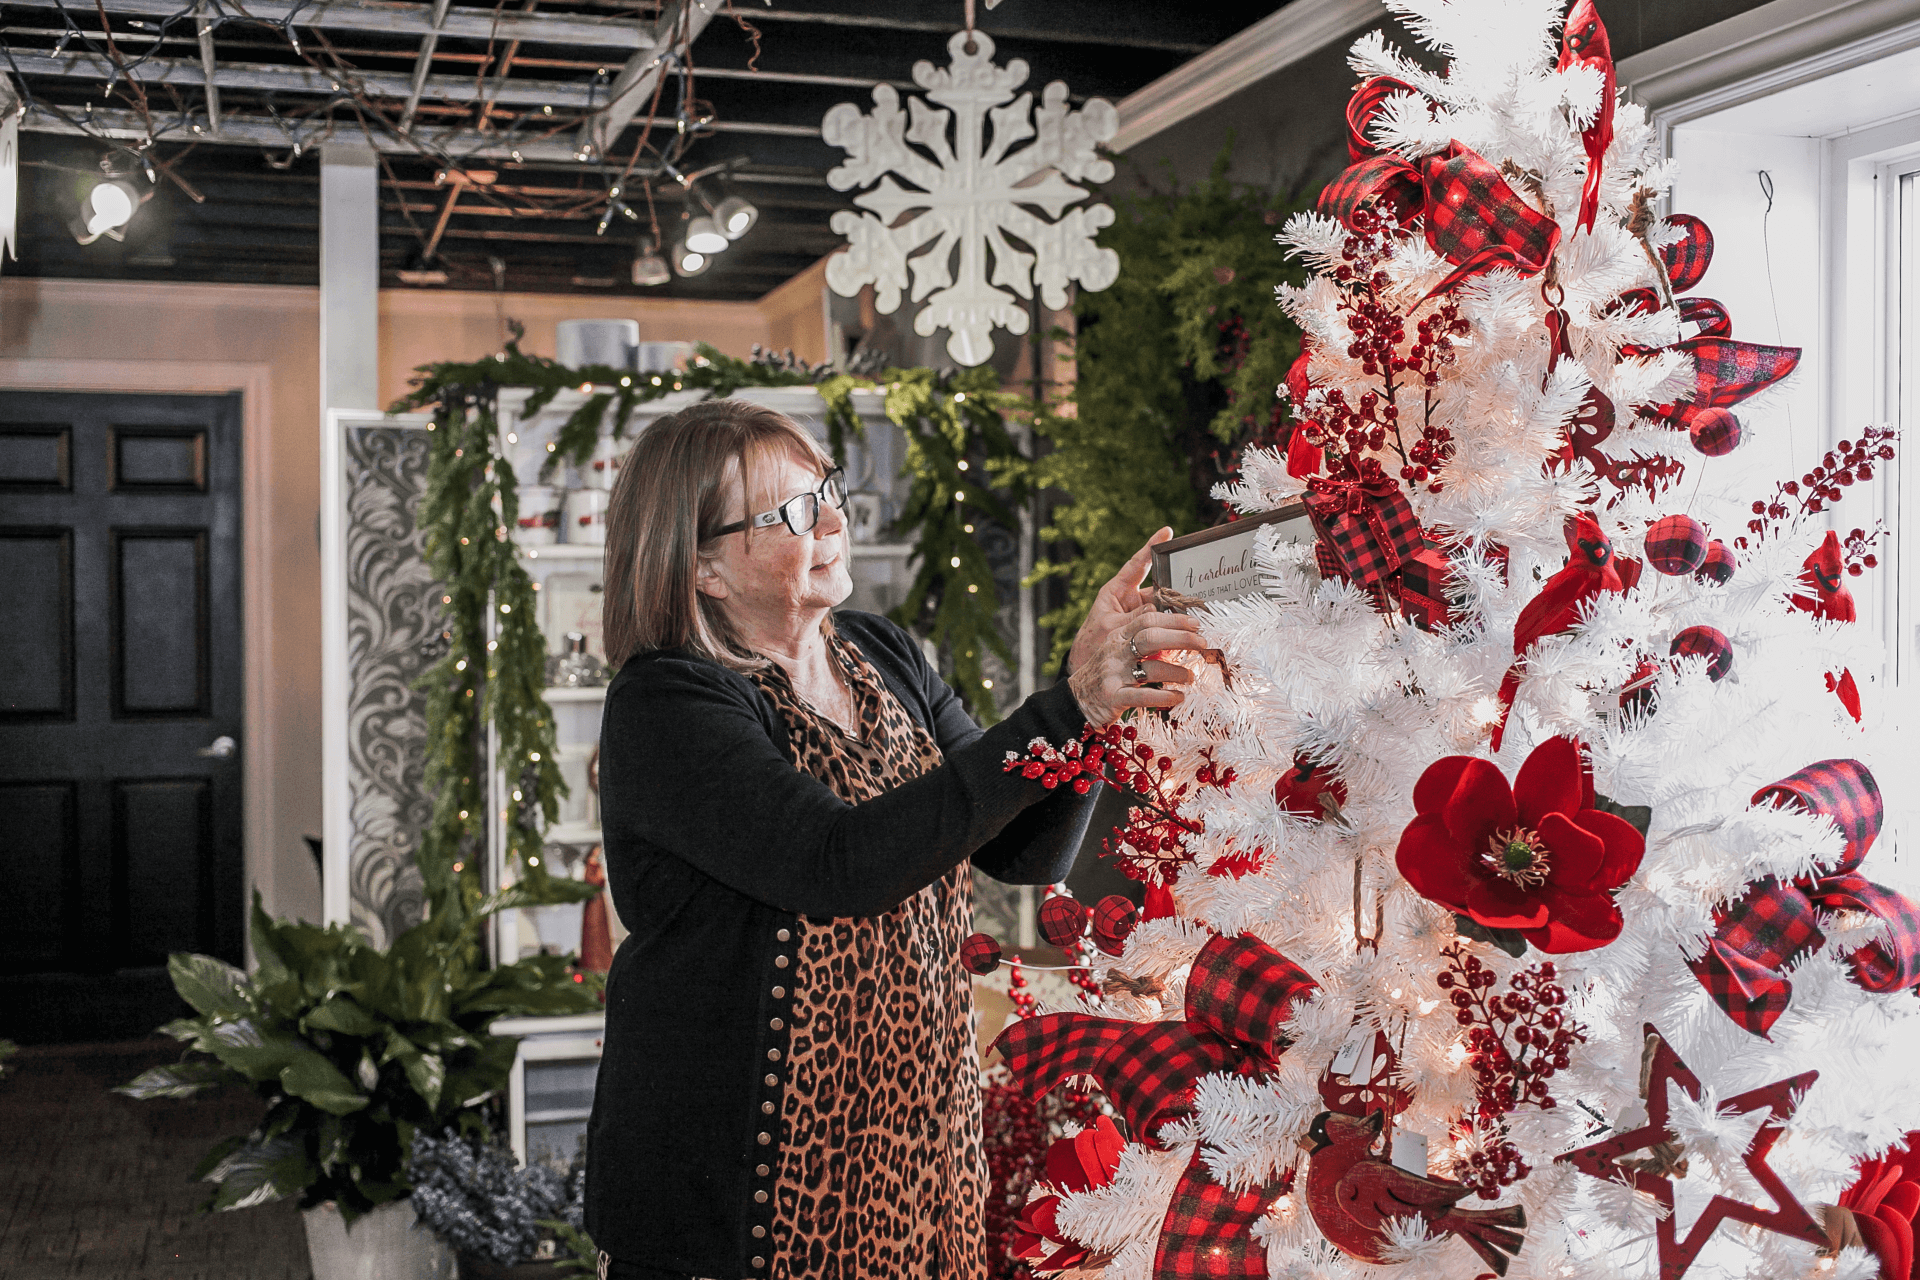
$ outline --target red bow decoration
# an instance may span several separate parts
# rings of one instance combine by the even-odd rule
[[[1391,208],[1401,224],[1424,217],[1427,244],[1456,268],[1427,294],[1431,297],[1447,291],[1463,280],[1503,264],[1526,276],[1543,271],[1559,243],[1559,224],[1525,203],[1488,160],[1455,141],[1444,150],[1410,163],[1391,153],[1377,153],[1350,166],[1323,190],[1317,204],[1318,211],[1348,223],[1359,205],[1376,198]]]
[[[1546,582],[1541,592],[1523,608],[1515,624],[1514,658],[1497,693],[1500,709],[1491,740],[1492,749],[1499,751],[1513,700],[1521,680],[1521,661],[1535,641],[1541,637],[1566,631],[1578,620],[1581,606],[1606,591],[1620,591],[1625,588],[1613,556],[1610,540],[1593,517],[1583,514],[1570,523],[1565,533],[1571,554],[1568,564]]]
[[[1728,1219],[1825,1245],[1827,1236],[1767,1162],[1767,1157],[1819,1072],[1808,1072],[1748,1091],[1721,1103],[1720,1115],[1767,1111],[1767,1119],[1758,1127],[1743,1157],[1747,1170],[1777,1206],[1772,1209],[1715,1195],[1696,1219],[1684,1239],[1678,1236],[1671,1179],[1652,1170],[1619,1163],[1621,1155],[1678,1141],[1669,1126],[1670,1081],[1697,1103],[1704,1091],[1701,1082],[1650,1023],[1643,1029],[1653,1051],[1649,1068],[1643,1068],[1648,1124],[1557,1157],[1588,1176],[1622,1184],[1652,1197],[1665,1208],[1656,1225],[1661,1280],[1680,1280],[1720,1224]]]
[[[1056,1215],[1063,1195],[1109,1185],[1116,1174],[1125,1142],[1109,1117],[1102,1115],[1089,1127],[1073,1137],[1058,1139],[1049,1146],[1045,1160],[1045,1181],[1051,1188],[1050,1193],[1029,1200],[1016,1219],[1009,1251],[1013,1258],[1037,1259],[1051,1247],[1054,1251],[1043,1260],[1031,1263],[1036,1272],[1058,1271],[1077,1266],[1089,1259],[1089,1248],[1067,1239],[1057,1226]]]
[[[1815,909],[1863,911],[1887,922],[1887,934],[1849,954],[1850,978],[1868,992],[1885,993],[1920,985],[1920,904],[1856,874],[1881,827],[1884,809],[1876,782],[1866,767],[1856,760],[1821,760],[1755,793],[1751,804],[1798,809],[1830,818],[1848,840],[1841,859],[1813,876],[1787,883],[1771,877],[1752,883],[1740,899],[1715,912],[1715,928],[1705,954],[1688,965],[1710,995],[1742,1028],[1765,1039],[1791,999],[1792,987],[1783,972],[1795,959],[1826,942]]]
[[[1603,158],[1612,140],[1616,92],[1616,76],[1608,36],[1591,0],[1577,0],[1566,19],[1557,71],[1564,72],[1577,65],[1597,68],[1603,77],[1601,102],[1594,120],[1581,134],[1588,162],[1577,226],[1591,232],[1596,220]]]
[[[1425,535],[1403,491],[1393,479],[1379,475],[1366,480],[1313,478],[1305,499],[1309,517],[1338,574],[1368,589],[1396,573],[1426,545]],[[1329,559],[1322,557],[1323,573]]]
[[[1412,86],[1394,77],[1377,76],[1369,79],[1359,86],[1350,99],[1346,114],[1349,133],[1348,140],[1350,163],[1356,164],[1383,152],[1366,134],[1372,120],[1382,107],[1386,99],[1396,93],[1415,92]]]
[[[1055,1013],[1012,1022],[995,1041],[1015,1085],[1035,1098],[1069,1077],[1089,1076],[1098,1081],[1136,1139],[1156,1146],[1159,1126],[1191,1111],[1194,1086],[1202,1075],[1231,1070],[1255,1072],[1271,1068],[1285,1047],[1276,1040],[1295,1003],[1317,990],[1317,984],[1297,966],[1255,936],[1213,937],[1196,957],[1187,980],[1184,1020],[1138,1023],[1077,1012]]]

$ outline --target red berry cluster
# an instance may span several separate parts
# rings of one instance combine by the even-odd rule
[[[1102,844],[1105,853],[1116,860],[1124,873],[1135,880],[1169,882],[1176,869],[1193,859],[1187,840],[1204,832],[1204,824],[1179,812],[1195,786],[1226,791],[1237,778],[1234,769],[1215,765],[1210,747],[1200,751],[1201,761],[1191,782],[1175,780],[1173,759],[1138,741],[1138,729],[1130,724],[1115,723],[1098,729],[1088,725],[1079,739],[1057,749],[1040,737],[1033,739],[1024,755],[1009,751],[1004,767],[1051,789],[1064,784],[1085,795],[1100,780],[1129,793],[1141,802],[1128,810],[1126,823]]]
[[[1864,570],[1878,567],[1878,560],[1871,547],[1886,533],[1885,521],[1879,521],[1871,531],[1855,528],[1848,533],[1843,541],[1843,558],[1848,574],[1852,576],[1860,576]]]
[[[1435,980],[1449,991],[1457,1022],[1467,1029],[1467,1061],[1476,1075],[1477,1108],[1473,1118],[1498,1134],[1501,1120],[1524,1103],[1550,1110],[1558,1106],[1546,1083],[1569,1065],[1572,1046],[1586,1040],[1585,1028],[1565,1016],[1566,991],[1557,983],[1554,963],[1546,961],[1511,976],[1506,994],[1492,994],[1497,975],[1457,941],[1441,951],[1449,965]],[[1463,1181],[1485,1199],[1497,1199],[1500,1189],[1526,1177],[1531,1170],[1514,1146],[1502,1136],[1467,1158]]]
[[[1875,462],[1894,459],[1896,431],[1890,427],[1868,426],[1859,441],[1841,440],[1836,449],[1825,454],[1819,463],[1800,478],[1779,483],[1771,500],[1755,500],[1750,507],[1754,517],[1746,525],[1757,541],[1777,533],[1781,523],[1792,517],[1819,513],[1842,498],[1844,488],[1873,479]],[[1736,545],[1745,549],[1747,538],[1736,539]]]
[[[1436,493],[1443,487],[1433,477],[1453,455],[1454,444],[1450,431],[1433,423],[1433,389],[1438,386],[1442,369],[1455,361],[1454,337],[1470,331],[1455,302],[1443,301],[1432,314],[1417,321],[1412,345],[1407,345],[1406,316],[1382,301],[1390,280],[1382,268],[1402,234],[1393,219],[1368,206],[1356,211],[1333,278],[1346,287],[1339,305],[1353,338],[1345,353],[1360,364],[1364,374],[1381,378],[1381,391],[1367,390],[1351,403],[1341,388],[1328,389],[1319,421],[1301,423],[1307,442],[1332,453],[1328,473],[1368,479],[1383,473],[1376,462],[1371,468],[1361,455],[1393,449],[1400,459],[1399,478],[1409,484],[1425,484]],[[1408,447],[1400,419],[1399,392],[1419,386],[1425,407],[1419,437]]]

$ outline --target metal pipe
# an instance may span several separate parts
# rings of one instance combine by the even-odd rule
[[[205,98],[210,132],[217,137],[221,131],[221,108],[219,90],[216,80],[217,62],[213,34],[214,28],[209,18],[206,0],[198,0],[196,5],[197,19],[196,23]]]
[[[435,0],[431,16],[433,29],[423,36],[407,98],[398,127],[403,135],[410,132],[425,87],[429,79],[433,57],[441,29],[445,23],[451,0]]]
[[[450,8],[440,29],[443,36],[484,41],[495,35],[539,43],[611,49],[652,49],[652,30],[631,20],[574,15],[504,12],[496,16],[491,10],[475,7]],[[297,26],[423,36],[436,30],[431,4],[395,0],[247,0],[248,17],[272,24],[293,18]],[[142,17],[167,18],[180,14],[180,0],[100,0],[109,12]],[[61,0],[8,0],[19,8],[59,9]]]

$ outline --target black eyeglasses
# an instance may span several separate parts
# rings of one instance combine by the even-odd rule
[[[757,514],[746,520],[733,522],[716,530],[712,536],[717,537],[752,528],[764,528],[783,522],[794,535],[809,533],[817,524],[820,504],[823,500],[837,510],[845,508],[846,494],[843,468],[836,467],[828,471],[817,489],[797,495],[773,510]]]

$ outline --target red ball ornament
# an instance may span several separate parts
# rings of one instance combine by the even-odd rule
[[[1645,541],[1648,562],[1661,573],[1676,576],[1690,574],[1700,569],[1706,559],[1708,539],[1704,525],[1685,513],[1660,517],[1648,530]]]
[[[1696,576],[1715,585],[1725,585],[1735,573],[1737,562],[1732,552],[1722,540],[1715,539],[1708,543],[1705,560],[1696,572]]]
[[[1720,457],[1731,453],[1741,442],[1743,429],[1738,419],[1726,409],[1711,407],[1698,410],[1688,418],[1688,428],[1691,442],[1698,451],[1709,457]]]
[[[1046,900],[1040,908],[1038,925],[1041,936],[1049,943],[1064,950],[1078,943],[1085,931],[1089,918],[1088,909],[1076,899],[1064,896],[1055,896]]]
[[[1707,659],[1709,679],[1716,682],[1724,678],[1732,670],[1734,658],[1732,647],[1727,635],[1712,626],[1697,625],[1686,628],[1676,635],[1670,645],[1670,653],[1676,657],[1699,657]]]
[[[1092,912],[1092,928],[1094,940],[1101,950],[1111,955],[1120,955],[1127,939],[1136,926],[1139,914],[1133,903],[1122,895],[1114,894],[1101,899]]]
[[[986,933],[973,933],[963,941],[960,951],[960,962],[963,968],[977,975],[984,976],[992,974],[1001,965],[1002,949],[996,939]]]

